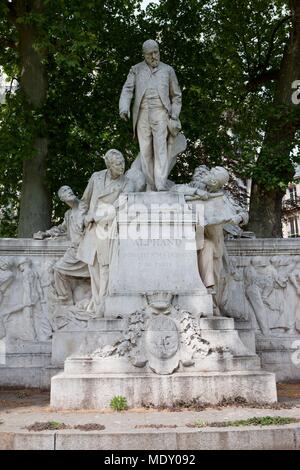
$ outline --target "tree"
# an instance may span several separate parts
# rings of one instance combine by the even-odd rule
[[[43,228],[41,220],[30,226],[36,215],[31,210],[41,211],[45,226],[60,217],[64,209],[53,196],[61,184],[70,184],[77,193],[81,194],[92,171],[103,168],[104,164],[100,157],[110,146],[123,150],[129,165],[139,149],[133,140],[130,124],[121,122],[118,115],[119,94],[130,66],[141,59],[141,44],[146,38],[157,38],[161,44],[162,60],[174,66],[183,92],[182,126],[188,140],[188,149],[180,158],[172,173],[172,179],[182,182],[189,179],[194,167],[202,163],[210,165],[222,164],[241,178],[252,178],[252,197],[250,209],[250,225],[258,236],[280,236],[281,194],[293,175],[294,163],[299,161],[299,107],[291,103],[292,81],[299,79],[299,1],[269,0],[161,0],[160,5],[150,4],[145,12],[139,10],[140,1],[118,0],[43,0],[15,0],[0,3],[0,44],[0,61],[9,77],[18,79],[21,87],[16,94],[8,94],[6,102],[0,109],[0,204],[4,217],[0,232],[1,236],[13,234],[21,190],[20,234],[30,234],[37,228]],[[37,62],[41,88],[47,89],[46,96],[40,91],[40,103],[35,106],[28,96],[36,91],[21,80],[23,54],[30,52]],[[29,195],[32,182],[31,168],[36,168],[36,194],[43,194],[27,204],[26,190]],[[31,43],[22,46],[21,31],[24,36],[30,30]]]
[[[300,110],[298,105],[292,101],[292,85],[300,76],[300,0],[291,0],[290,5],[292,17],[289,38],[286,43],[279,69],[275,72],[276,82],[271,111],[268,117],[264,139],[257,163],[257,170],[253,176],[250,209],[250,227],[259,237],[277,237],[282,235],[281,225],[282,213],[282,198],[285,192],[286,183],[293,180],[295,169],[292,163],[291,154],[297,142],[297,133],[300,127]],[[278,27],[288,18],[284,17],[278,24]],[[270,42],[270,48],[275,46]]]
[[[20,87],[16,95],[7,96],[6,104],[0,108],[0,148],[3,158],[1,164],[6,173],[6,178],[0,179],[1,205],[11,208],[4,215],[14,214],[17,207],[16,196],[21,193],[19,212],[19,236],[31,236],[35,230],[48,228],[52,218],[57,218],[62,210],[55,199],[52,213],[51,201],[60,184],[70,183],[81,194],[91,171],[105,167],[100,155],[111,145],[122,145],[128,129],[119,121],[117,110],[118,90],[124,77],[123,70],[128,69],[127,48],[132,48],[132,53],[138,55],[139,41],[135,41],[138,34],[135,14],[139,1],[108,1],[92,0],[84,3],[78,0],[13,0],[2,5],[2,16],[0,22],[0,40],[5,46],[0,54],[0,60],[9,76],[18,78]],[[10,196],[14,193],[13,204],[8,201],[7,187],[11,187]],[[2,224],[2,235],[11,234],[6,224]],[[134,152],[134,144],[130,141],[124,148]],[[128,38],[128,43],[124,42],[124,37]],[[13,165],[15,171],[9,171]]]
[[[299,1],[288,2],[279,0],[213,0],[209,1],[201,0],[181,1],[162,0],[158,6],[151,5],[148,9],[148,17],[151,23],[152,31],[162,42],[164,51],[171,63],[176,65],[184,91],[182,117],[183,127],[190,143],[186,156],[182,159],[183,167],[181,173],[189,174],[195,165],[201,163],[224,165],[241,177],[253,179],[250,212],[250,226],[258,236],[281,236],[281,199],[285,188],[293,176],[295,162],[299,161],[299,152],[291,152],[299,141],[299,117],[300,107],[293,105],[291,83],[300,76],[298,16]]]
[[[18,33],[18,38],[19,80],[27,122],[32,131],[32,142],[33,150],[32,155],[23,159],[23,167],[18,234],[23,237],[30,237],[39,227],[43,230],[47,229],[51,222],[51,193],[47,184],[46,179],[48,148],[49,143],[45,116],[39,114],[46,102],[48,87],[46,70],[45,65],[46,49],[37,46],[37,42],[41,39],[43,32],[41,25],[41,20],[45,11],[43,0],[16,0],[8,3],[10,18]]]

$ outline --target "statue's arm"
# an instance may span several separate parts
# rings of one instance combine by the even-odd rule
[[[231,223],[235,225],[242,226],[246,225],[248,223],[249,217],[248,213],[245,211],[240,211],[242,212],[238,212],[232,216],[232,218],[230,222]]]
[[[130,108],[131,100],[132,100],[135,88],[135,70],[133,66],[130,70],[125,83],[122,89],[119,102],[119,112],[121,117],[125,115],[128,119],[130,116]]]
[[[224,202],[227,207],[232,214],[232,217],[229,223],[230,223],[241,226],[247,225],[247,224],[249,220],[249,215],[247,211],[246,211],[239,205],[225,192],[224,198]]]
[[[67,229],[66,216],[63,221],[61,225],[51,227],[51,228],[45,231],[39,231],[33,234],[33,238],[36,239],[41,240],[41,239],[64,236],[67,234]]]
[[[177,78],[176,74],[173,68],[171,66],[170,71],[170,96],[171,100],[172,110],[171,118],[177,120],[179,117],[181,109],[182,103],[182,95]]]
[[[81,212],[83,215],[84,220],[86,225],[93,221],[93,215],[91,211],[92,208],[90,206],[94,185],[94,175],[92,175],[85,190],[81,199],[80,206]]]
[[[208,193],[199,189],[188,184],[175,184],[175,185],[171,187],[170,191],[183,194],[186,196],[186,200],[201,199],[207,199],[208,197],[207,195]]]
[[[133,181],[129,178],[127,178],[127,180],[125,184],[122,192],[124,193],[128,193],[135,192],[136,190],[135,186],[134,181]]]
[[[66,217],[65,217],[63,222],[59,225],[51,228],[45,232],[47,236],[51,237],[54,236],[62,236],[66,235],[67,231],[67,226]]]
[[[193,195],[196,193],[197,189],[198,188],[193,187],[188,184],[176,184],[171,187],[170,191],[183,194],[186,195]]]

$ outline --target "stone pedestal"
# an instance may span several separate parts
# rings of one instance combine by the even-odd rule
[[[261,359],[263,369],[276,373],[277,381],[300,380],[299,355],[300,326],[299,317],[299,294],[291,279],[299,277],[300,239],[244,239],[227,241],[226,244],[230,262],[235,265],[235,277],[228,279],[230,286],[226,311],[228,315],[235,318],[235,326],[244,344],[255,353],[254,333],[256,328],[256,349]],[[41,280],[44,292],[45,310],[51,312],[53,308],[52,301],[47,295],[47,291],[53,282],[51,267],[65,252],[69,245],[68,241],[64,239],[39,240],[25,239],[9,239],[1,238],[0,243],[0,257],[12,266],[13,281],[6,290],[4,299],[0,307],[2,319],[7,310],[13,310],[16,305],[20,305],[21,310],[11,314],[5,323],[7,337],[0,340],[0,386],[17,386],[50,387],[51,374],[57,373],[67,357],[78,352],[83,337],[92,335],[97,338],[89,327],[75,328],[72,322],[53,333],[53,338],[46,344],[41,340],[35,342],[23,340],[22,320],[26,313],[22,311],[22,298],[24,294],[23,277],[17,267],[19,262],[27,257],[31,259],[33,268]],[[283,316],[285,330],[270,330],[270,336],[261,340],[257,326],[250,321],[251,306],[245,292],[246,288],[244,270],[253,261],[256,270],[262,277],[267,270],[271,258],[278,260],[278,275],[285,277],[288,271],[287,287],[283,290],[285,298]],[[132,302],[132,311],[140,309],[140,300],[137,296],[124,296],[114,297],[116,303],[107,314],[108,319],[117,312],[122,312],[129,299],[138,299],[138,306]],[[75,300],[80,301],[83,297],[82,280],[74,280]],[[265,303],[265,315],[274,322],[279,316]],[[189,301],[188,307],[182,306],[191,312],[190,296],[181,297]],[[51,366],[51,349],[53,357],[52,362],[60,366]],[[13,346],[11,342],[11,337],[15,338]],[[197,299],[196,308],[201,304]],[[103,330],[102,337],[107,336]],[[296,267],[292,266],[297,261]]]
[[[124,194],[119,201],[120,212],[117,227],[118,236],[113,242],[109,280],[109,294],[105,300],[105,318],[92,325],[88,324],[89,333],[81,344],[65,362],[64,372],[53,377],[51,384],[51,406],[58,408],[107,408],[115,395],[123,395],[130,406],[154,405],[158,406],[171,405],[178,401],[189,402],[195,399],[210,403],[216,403],[220,400],[241,397],[249,401],[266,402],[276,402],[275,375],[261,371],[259,359],[254,350],[250,335],[244,334],[248,341],[247,346],[242,342],[231,318],[212,316],[212,297],[207,292],[200,278],[198,270],[196,232],[207,223],[217,220],[212,208],[222,211],[222,198],[214,205],[210,202],[204,218],[205,204],[199,205],[196,212],[186,204],[183,195],[172,193],[148,193]],[[66,350],[67,340],[63,342],[59,332],[61,348]]]
[[[77,329],[72,325],[61,330],[57,330],[53,335],[52,344],[52,354],[51,361],[52,365],[63,367],[64,361],[71,356],[90,353],[98,347],[113,343],[115,341],[120,337],[124,328],[124,323],[122,319],[108,318],[101,318],[88,321],[85,329],[78,327]]]
[[[178,304],[191,312],[200,316],[212,316],[212,298],[207,293],[199,275],[198,267],[196,241],[196,226],[204,225],[204,205],[198,205],[196,210],[189,207],[186,203],[183,195],[170,192],[147,192],[145,193],[134,193],[121,196],[119,201],[120,211],[118,217],[118,239],[114,241],[114,247],[110,265],[109,294],[105,300],[105,316],[111,317],[128,314],[145,307],[145,296],[158,292],[162,294],[172,295],[174,305]]]
[[[226,398],[242,397],[250,402],[276,402],[276,388],[273,374],[259,371],[204,372],[200,373],[177,373],[167,376],[148,374],[132,373],[106,374],[58,375],[52,378],[51,387],[51,406],[58,409],[78,409],[84,408],[95,409],[108,408],[110,401],[114,396],[119,395],[125,396],[129,407],[137,407],[151,404],[155,406],[173,406],[176,402],[187,403],[196,398],[207,403],[215,404]]]
[[[137,367],[130,362],[127,357],[112,356],[104,357],[72,357],[66,360],[64,372],[53,377],[51,384],[51,406],[58,409],[95,408],[108,408],[112,398],[117,395],[125,396],[130,407],[134,407],[152,404],[156,406],[170,406],[179,401],[188,403],[195,399],[214,404],[224,399],[241,397],[250,402],[273,402],[277,401],[275,378],[274,374],[262,371],[259,358],[242,343],[234,327],[232,319],[220,318],[199,319],[199,328],[201,338],[208,338],[211,343],[219,344],[209,353],[195,359],[189,363],[182,358],[178,363],[175,373],[153,373],[153,367],[159,367],[156,361],[160,363],[161,371],[167,370],[175,355],[162,358],[155,357],[155,352],[149,353],[149,359],[143,367]],[[234,349],[234,353],[229,351]]]

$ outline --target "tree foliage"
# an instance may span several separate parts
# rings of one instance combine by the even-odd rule
[[[6,103],[0,107],[0,206],[6,210],[0,235],[13,234],[16,223],[22,173],[22,160],[33,155],[32,134],[44,125],[49,141],[47,160],[47,183],[53,196],[61,184],[70,184],[77,193],[81,194],[91,173],[104,167],[101,157],[108,148],[115,147],[123,151],[129,164],[138,151],[137,144],[132,139],[131,126],[118,118],[119,93],[131,65],[141,60],[141,43],[150,37],[158,39],[161,45],[161,59],[175,67],[183,93],[182,125],[189,144],[186,153],[182,155],[171,176],[177,181],[186,181],[196,165],[204,163],[210,165],[223,164],[242,178],[252,177],[259,185],[269,188],[271,192],[285,187],[293,175],[293,164],[299,161],[299,153],[290,151],[299,145],[299,107],[295,107],[286,114],[286,107],[274,99],[278,85],[278,77],[292,28],[292,2],[281,0],[162,0],[159,5],[150,4],[146,11],[140,11],[140,0],[90,0],[83,2],[76,0],[44,0],[44,12],[38,15],[27,14],[20,20],[34,24],[41,33],[35,46],[43,53],[48,85],[46,104],[37,113],[25,108],[21,88],[16,94],[7,96]],[[20,79],[18,32],[10,18],[8,2],[2,0],[0,10],[0,62],[10,78]],[[288,149],[275,143],[271,151],[261,155],[270,121],[275,115],[279,124],[285,119],[295,127]],[[64,209],[54,196],[53,219],[60,217]]]
[[[101,157],[109,147],[121,148],[131,157],[136,154],[136,146],[131,137],[129,128],[121,122],[118,116],[118,93],[132,60],[141,60],[140,44],[143,39],[137,26],[136,13],[139,2],[119,0],[110,1],[92,0],[84,3],[78,0],[53,0],[44,2],[45,10],[40,14],[25,14],[23,18],[18,18],[17,23],[34,24],[40,33],[35,44],[36,49],[44,52],[43,62],[47,72],[48,91],[46,103],[38,111],[24,106],[24,94],[21,86],[15,95],[8,96],[5,103],[0,107],[0,152],[1,156],[0,179],[0,206],[6,208],[5,219],[18,219],[18,206],[22,177],[22,161],[35,155],[31,137],[43,128],[49,140],[49,148],[47,158],[47,183],[54,197],[53,216],[54,220],[61,216],[65,208],[57,204],[55,194],[60,185],[68,183],[81,195],[91,173],[104,167],[104,163]],[[9,8],[2,8],[1,25],[1,37],[7,46],[2,51],[0,61],[9,77],[15,77],[20,81],[21,72],[18,45],[18,33],[9,18]],[[11,224],[11,231],[2,220],[1,235],[11,235],[17,223]]]

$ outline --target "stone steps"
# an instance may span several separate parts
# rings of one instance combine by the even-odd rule
[[[143,430],[115,433],[102,431],[84,432],[69,430],[62,431],[26,432],[22,431],[16,432],[0,432],[0,450],[113,450],[118,449],[119,451],[140,450],[150,451],[159,450],[169,451],[174,450],[300,450],[300,426],[293,424],[284,426],[271,426],[262,428],[257,426],[241,428],[216,428],[190,429],[182,428],[174,430]]]
[[[170,406],[177,401],[189,402],[195,399],[214,404],[218,403],[223,399],[242,397],[249,402],[276,402],[277,398],[276,387],[273,374],[257,370],[258,371],[203,372],[177,373],[170,375],[164,375],[139,373],[97,374],[72,374],[64,372],[52,378],[51,385],[51,406],[57,409],[102,408],[108,408],[112,398],[117,395],[121,395],[126,398],[129,407],[138,407],[148,403],[157,406]]]

